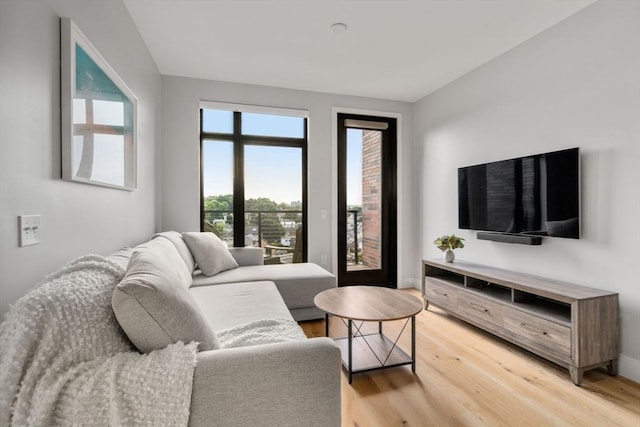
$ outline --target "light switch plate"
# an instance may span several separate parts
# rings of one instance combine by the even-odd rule
[[[31,245],[35,245],[40,243],[40,215],[23,215],[19,217],[19,224],[20,246],[22,247]]]

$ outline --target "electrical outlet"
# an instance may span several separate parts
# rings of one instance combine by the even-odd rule
[[[326,254],[322,254],[320,258],[320,261],[321,265],[327,266],[327,256]]]
[[[19,217],[19,227],[20,243],[20,247],[39,244],[40,242],[40,215],[23,215]]]
[[[321,209],[320,214],[322,220],[326,220],[328,217],[328,213],[326,209]]]

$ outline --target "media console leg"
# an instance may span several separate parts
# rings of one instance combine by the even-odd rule
[[[608,364],[606,368],[608,374],[612,376],[617,376],[618,372],[618,359],[612,359]]]
[[[584,369],[582,368],[578,368],[573,366],[569,366],[569,371],[571,378],[572,381],[575,385],[580,386],[583,378]]]

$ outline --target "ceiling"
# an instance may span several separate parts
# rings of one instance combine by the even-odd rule
[[[386,99],[413,102],[436,90],[536,35],[590,4],[595,0],[271,0],[123,0],[162,74]],[[347,24],[347,31],[340,33],[332,32],[331,25],[338,22]]]

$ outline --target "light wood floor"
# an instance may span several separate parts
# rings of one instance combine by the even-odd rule
[[[421,426],[624,426],[640,427],[640,384],[620,377],[610,377],[602,369],[586,372],[581,388],[571,382],[567,371],[461,321],[432,306],[416,316],[416,342],[417,364],[415,375],[408,366],[354,375],[352,385],[348,384],[346,375],[342,372],[342,426],[366,427]],[[311,337],[324,335],[324,321],[301,322],[306,334]],[[343,336],[344,328],[338,318],[331,318],[331,336]],[[390,336],[401,329],[402,321],[384,323]],[[399,342],[402,348],[410,350],[410,335],[408,326]],[[406,290],[418,298],[420,294],[418,290]]]

